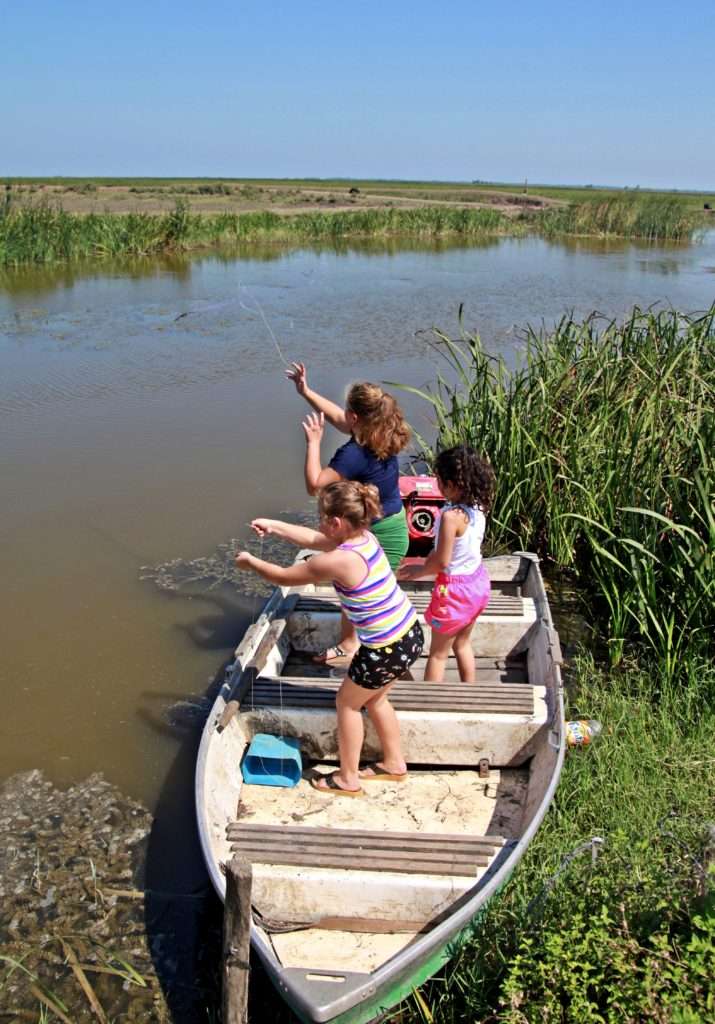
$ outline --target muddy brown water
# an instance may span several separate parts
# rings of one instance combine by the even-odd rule
[[[708,307],[715,294],[715,234],[697,246],[667,247],[504,239],[476,247],[388,245],[290,250],[267,245],[229,255],[6,271],[0,277],[0,471],[2,482],[0,621],[2,625],[3,714],[0,729],[0,779],[20,769],[39,768],[56,784],[67,785],[100,769],[120,789],[155,810],[170,792],[190,819],[190,775],[196,720],[190,703],[183,718],[171,710],[177,702],[201,698],[260,604],[250,593],[225,585],[164,591],[141,577],[142,567],[209,556],[231,538],[247,538],[250,517],[309,511],[302,479],[304,405],[283,377],[282,357],[307,361],[312,385],[339,400],[349,379],[397,380],[418,386],[434,379],[440,363],[418,331],[436,325],[456,335],[458,304],[464,303],[466,327],[479,329],[487,348],[516,359],[522,325],[552,322],[567,310],[621,315],[635,305],[666,304],[688,312]],[[427,407],[415,398],[404,399],[411,419],[421,434],[430,435]],[[323,444],[327,456],[338,442],[334,433]],[[279,352],[262,317],[277,336]]]

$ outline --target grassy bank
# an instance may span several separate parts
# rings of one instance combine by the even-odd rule
[[[488,205],[495,197],[477,191],[445,192],[419,192],[414,188],[391,189],[389,194],[434,205],[392,207],[387,193],[382,195],[383,206],[360,209],[331,209],[330,205],[348,199],[314,193],[309,201],[324,203],[321,209],[293,213],[260,208],[249,212],[193,212],[186,197],[225,196],[261,207],[279,200],[280,194],[246,185],[229,187],[223,183],[174,184],[160,186],[135,184],[125,198],[134,204],[145,191],[176,204],[163,212],[107,212],[72,213],[62,207],[62,196],[51,199],[27,190],[37,186],[26,184],[21,192],[8,187],[0,211],[0,266],[153,254],[254,241],[293,243],[322,240],[392,237],[476,239],[480,237],[540,233],[547,236],[568,235],[635,238],[653,241],[687,241],[698,227],[709,222],[702,210],[695,211],[688,196],[641,193],[598,194],[579,201],[524,210],[525,196],[514,196],[511,208]],[[90,196],[89,209],[100,205],[93,182],[65,183],[65,192]],[[377,202],[377,190],[366,189],[359,202]],[[300,197],[285,194],[280,202],[301,202]]]
[[[509,220],[496,210],[439,208],[397,210],[393,209],[304,214],[283,216],[267,211],[243,214],[227,213],[202,216],[191,213],[186,202],[178,201],[173,211],[163,215],[142,213],[74,215],[46,202],[11,204],[0,215],[0,265],[14,265],[127,255],[143,255],[196,248],[211,245],[270,240],[288,242],[402,235],[424,237],[447,235],[475,238],[487,234],[503,234],[510,230]]]
[[[553,331],[527,332],[528,357],[514,373],[485,353],[476,335],[455,342],[436,331],[435,344],[450,366],[434,391],[424,394],[434,408],[442,447],[465,441],[491,455],[498,487],[488,534],[498,547],[534,549],[577,583],[600,663],[590,654],[576,658],[566,673],[568,716],[601,719],[605,730],[592,747],[568,754],[556,800],[516,876],[479,921],[473,942],[443,976],[426,987],[393,1018],[406,1022],[639,1022],[645,1020],[683,1024],[715,1019],[715,1003],[709,981],[715,971],[715,673],[713,660],[715,525],[715,307],[701,315],[634,312],[624,323],[563,320]]]
[[[541,1024],[546,1021],[573,1024],[637,1024],[644,1021],[696,1024],[715,1019],[711,980],[715,972],[715,907],[712,866],[715,849],[709,827],[715,805],[715,715],[699,715],[676,688],[667,688],[655,702],[652,675],[632,670],[612,676],[597,669],[590,658],[581,658],[572,670],[570,713],[598,717],[605,730],[592,747],[568,754],[554,804],[509,886],[493,900],[475,930],[474,940],[440,977],[427,984],[391,1018],[404,1024],[493,1024]],[[704,670],[703,686],[713,689],[713,667]]]

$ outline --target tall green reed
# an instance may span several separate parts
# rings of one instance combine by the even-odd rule
[[[669,240],[676,241],[688,239],[699,225],[702,218],[694,213],[687,199],[682,196],[632,193],[590,198],[561,207],[549,207],[535,215],[524,215],[535,221],[546,235],[563,233],[581,235],[609,235],[658,241]]]
[[[612,664],[620,664],[630,644],[638,643],[657,658],[668,680],[674,679],[684,650],[712,653],[713,599],[715,592],[715,306],[704,314],[685,316],[673,310],[657,312],[634,309],[623,324],[593,314],[580,322],[565,316],[552,331],[526,329],[524,364],[510,372],[502,359],[486,353],[478,336],[465,334],[457,341],[435,330],[434,343],[448,365],[433,391],[418,391],[434,408],[440,448],[465,441],[488,454],[495,468],[497,483],[490,532],[496,546],[535,549],[561,567],[578,572],[607,640]]]
[[[364,237],[379,237],[403,234],[422,237],[453,235],[475,238],[481,235],[504,234],[514,230],[507,218],[497,211],[486,209],[463,210],[447,208],[370,210],[281,216],[269,211],[241,214],[226,212],[211,215],[191,214],[187,200],[180,196],[173,210],[165,214],[130,213],[126,214],[95,213],[71,214],[47,202],[6,203],[0,211],[0,265],[16,265],[28,262],[42,263],[119,255],[142,255],[219,243],[262,240],[295,241]]]

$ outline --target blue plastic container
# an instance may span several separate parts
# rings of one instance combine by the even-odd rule
[[[299,738],[283,737],[266,734],[256,734],[251,741],[242,764],[242,774],[244,782],[248,784],[284,787],[293,787],[300,781],[302,770],[302,763]]]

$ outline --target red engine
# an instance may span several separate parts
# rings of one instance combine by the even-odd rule
[[[440,491],[435,477],[423,475],[419,476],[401,476],[399,480],[400,493],[406,513],[410,544],[409,554],[422,554],[428,552],[433,543],[436,525],[446,500]]]

